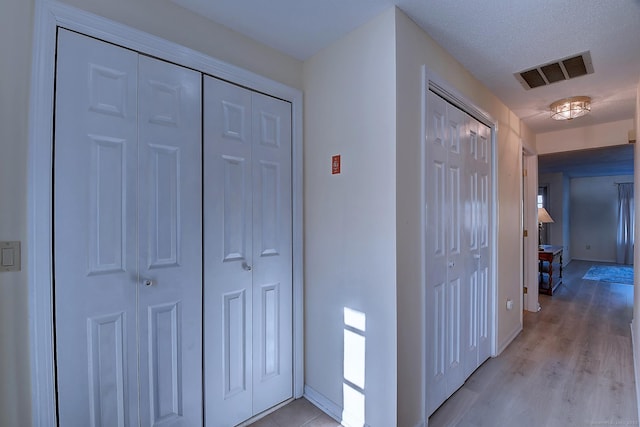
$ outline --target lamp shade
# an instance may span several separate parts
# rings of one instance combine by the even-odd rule
[[[544,207],[539,207],[538,210],[538,222],[541,223],[554,223],[554,221],[551,217],[550,215]]]

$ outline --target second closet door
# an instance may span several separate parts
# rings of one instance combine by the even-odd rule
[[[428,414],[432,413],[463,384],[466,379],[490,356],[490,335],[489,320],[492,315],[489,284],[491,260],[491,198],[491,154],[490,129],[429,90],[427,95],[425,157],[425,180],[426,222],[425,247],[427,335],[427,367],[426,390]]]
[[[292,247],[291,196],[291,115],[289,103],[244,89],[217,79],[206,77],[204,84],[204,160],[205,358],[205,417],[207,426],[229,426],[237,424],[291,397],[292,393]]]

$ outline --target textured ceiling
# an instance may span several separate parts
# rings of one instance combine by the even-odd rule
[[[640,79],[640,2],[633,0],[523,0],[516,1],[488,0],[480,2],[455,0],[447,2],[416,0],[406,0],[401,6],[417,23],[502,100],[536,133],[632,118],[635,106],[635,89]],[[594,70],[593,74],[535,89],[525,90],[513,76],[516,72],[585,51],[591,51]],[[569,122],[557,122],[550,120],[547,110],[550,103],[558,99],[582,94],[593,98],[592,113],[588,116]]]
[[[244,0],[171,0],[182,6],[301,60],[305,60],[388,8],[397,5],[495,94],[535,132],[544,132],[633,118],[635,105],[635,93],[640,77],[640,0],[483,0],[274,0],[266,1]],[[535,89],[525,90],[512,74],[517,72],[585,51],[591,51],[594,70],[593,74]],[[548,107],[554,100],[575,95],[585,95],[593,98],[591,115],[567,122],[556,122],[549,118]]]

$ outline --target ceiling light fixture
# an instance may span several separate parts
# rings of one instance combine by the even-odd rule
[[[555,120],[570,120],[587,114],[591,109],[591,98],[587,96],[577,96],[558,100],[550,105],[550,109],[552,114],[551,117]]]

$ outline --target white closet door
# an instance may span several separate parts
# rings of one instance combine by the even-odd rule
[[[252,159],[253,179],[253,354],[253,413],[257,414],[292,396],[292,236],[291,167],[291,111],[289,103],[254,92],[252,99],[253,145]]]
[[[490,355],[489,321],[492,310],[489,295],[490,260],[491,255],[489,238],[491,229],[490,216],[491,151],[490,134],[490,129],[475,119],[467,115],[468,133],[465,154],[465,174],[466,180],[469,184],[468,213],[466,217],[467,249],[469,266],[468,283],[468,296],[469,300],[466,305],[468,312],[465,335],[465,353],[463,358],[465,365],[465,378],[472,374]]]
[[[283,401],[292,396],[292,284],[291,161],[291,116],[289,104],[207,76],[205,80],[204,212],[205,242],[205,417],[207,426],[228,426],[237,424]]]
[[[462,149],[461,133],[464,127],[464,115],[452,113],[444,100],[430,93],[429,99],[425,168],[426,232],[425,236],[427,283],[427,312],[430,317],[428,324],[429,341],[427,363],[427,399],[430,414],[454,391],[464,382],[461,360],[461,352],[463,313],[464,260],[461,255],[462,235],[461,177]]]
[[[201,112],[201,78],[198,72],[140,55],[139,60],[139,229],[139,337],[141,426],[167,425],[189,427],[202,425],[202,273]]]
[[[54,195],[55,314],[58,399],[61,426],[150,426],[155,425],[194,426],[202,423],[201,202],[200,74],[173,65],[144,57],[131,51],[60,29],[57,78]]]
[[[445,372],[446,354],[446,323],[447,250],[446,245],[447,240],[446,177],[447,156],[446,115],[446,105],[444,101],[429,94],[427,101],[426,134],[424,163],[425,167],[425,237],[426,307],[427,322],[426,329],[427,352],[426,359],[426,395],[428,415],[437,408],[437,402],[445,401],[447,392]]]
[[[426,226],[425,243],[425,256],[428,325],[427,323],[427,407],[429,415],[463,384],[466,379],[489,355],[490,349],[488,321],[491,309],[488,296],[490,255],[489,227],[490,144],[488,140],[489,129],[430,91],[428,95],[425,171]]]
[[[58,38],[54,158],[54,277],[57,385],[60,426],[135,426],[138,422],[136,315],[137,260],[136,256],[137,150],[137,54],[60,29]]]
[[[447,395],[451,394],[463,384],[465,379],[463,365],[463,348],[466,337],[465,325],[469,320],[468,298],[469,270],[469,257],[467,239],[468,234],[464,226],[465,210],[468,201],[469,183],[464,179],[465,167],[465,154],[467,145],[466,130],[466,116],[462,111],[446,103],[446,139],[447,156],[445,184],[445,205],[447,206],[446,223],[448,237],[445,245],[447,256],[447,276],[445,296],[446,311],[445,364],[447,383]]]
[[[205,77],[204,84],[204,248],[205,282],[204,299],[205,409],[205,425],[223,427],[235,425],[252,416],[252,332],[253,328],[252,309],[252,213],[251,164],[252,160],[251,95],[249,91],[213,78]]]
[[[468,183],[469,195],[467,204],[468,208],[465,224],[465,235],[467,236],[465,248],[471,256],[469,260],[469,270],[465,307],[468,311],[465,323],[464,335],[465,339],[463,344],[464,376],[468,377],[478,366],[479,322],[481,306],[481,283],[482,277],[479,276],[478,267],[480,259],[480,244],[479,239],[481,226],[479,212],[479,177],[477,172],[474,168],[474,159],[478,154],[478,122],[469,116],[466,116],[468,138],[466,139],[465,150],[464,179]]]

